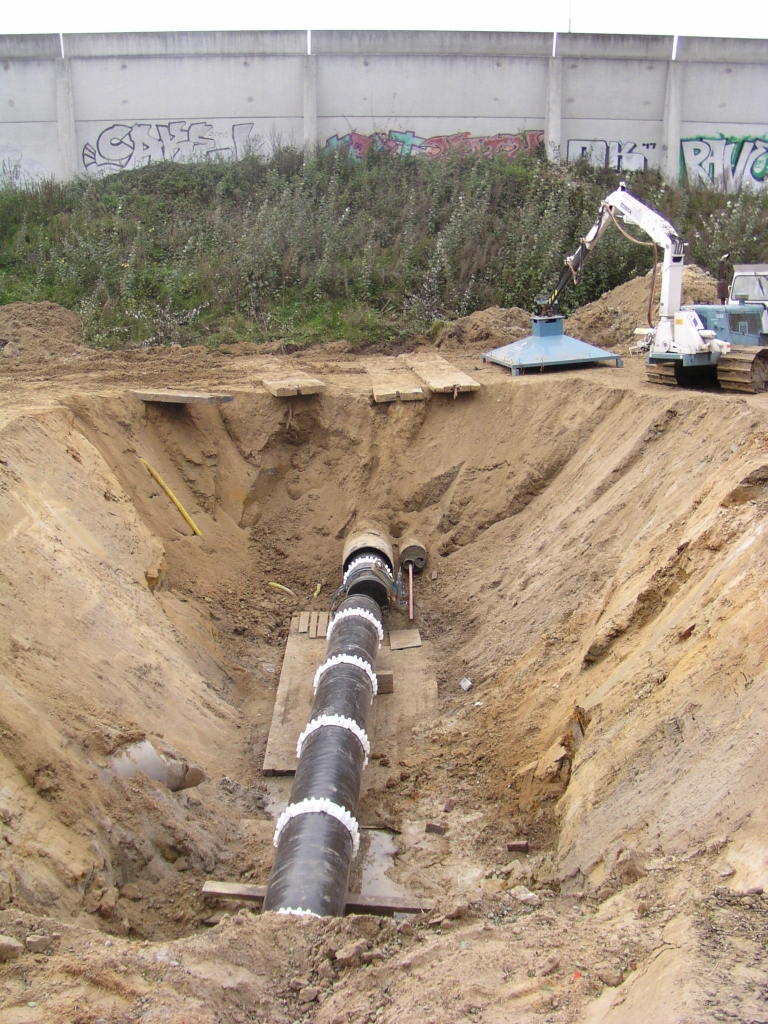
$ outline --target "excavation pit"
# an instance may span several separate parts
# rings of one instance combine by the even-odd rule
[[[111,1013],[133,1013],[139,998],[183,1020],[273,1019],[370,1013],[372,991],[382,1020],[425,1019],[422,1006],[480,1008],[489,1020],[556,1012],[566,999],[580,1021],[610,968],[629,986],[652,957],[680,891],[746,890],[767,883],[753,793],[763,791],[765,534],[768,419],[763,398],[672,392],[645,384],[640,365],[518,379],[459,355],[451,357],[482,385],[479,391],[412,402],[374,403],[372,387],[403,366],[385,357],[231,357],[177,352],[80,356],[59,366],[8,369],[0,447],[3,613],[0,821],[6,841],[0,860],[0,932],[58,935],[41,965],[26,959],[32,993],[9,972],[2,1010],[15,1013],[47,992],[56,1012],[75,1021],[78,999]],[[408,927],[364,917],[328,922],[287,922],[205,902],[201,887],[207,878],[265,885],[272,860],[276,780],[260,772],[291,620],[303,611],[328,612],[346,536],[371,517],[384,525],[395,543],[416,534],[429,552],[428,568],[416,580],[416,620],[438,687],[436,708],[373,752],[365,777],[360,822],[371,835],[372,864],[363,851],[354,885],[396,890],[435,902],[436,912]],[[177,793],[140,772],[128,778],[102,778],[114,752],[146,741],[203,767],[206,781]],[[131,390],[182,384],[192,390],[234,393],[232,403],[168,409],[134,399]],[[323,393],[277,399],[260,382],[268,372],[283,380],[294,363],[327,385]],[[707,949],[686,938],[667,953],[695,977]],[[198,538],[140,459],[154,467],[201,529]],[[323,996],[302,1003],[294,979]],[[416,979],[423,954],[442,966]],[[526,839],[530,853],[509,853],[506,843]],[[697,928],[694,903],[683,909]]]

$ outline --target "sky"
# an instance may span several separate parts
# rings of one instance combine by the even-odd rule
[[[598,0],[539,0],[535,2],[476,0],[390,0],[380,5],[349,0],[296,0],[283,4],[235,0],[221,0],[207,4],[185,0],[131,0],[127,4],[97,0],[36,0],[35,4],[5,3],[0,18],[0,34],[198,30],[293,29],[416,29],[510,31],[569,31],[581,32],[753,37],[768,38],[768,4],[763,0],[742,0],[732,6],[712,0],[642,0],[638,3]],[[737,21],[727,16],[735,12]]]

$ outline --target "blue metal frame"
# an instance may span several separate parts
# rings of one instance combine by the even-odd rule
[[[484,353],[482,357],[483,362],[489,362],[509,368],[513,375],[542,370],[546,367],[571,366],[590,364],[600,361],[613,361],[617,367],[623,366],[623,361],[619,355],[563,334],[563,316],[532,316],[532,335],[518,341]]]

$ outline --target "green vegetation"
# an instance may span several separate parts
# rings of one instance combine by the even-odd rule
[[[254,155],[238,162],[162,163],[97,179],[0,188],[0,302],[50,300],[81,312],[89,344],[112,347],[170,343],[283,342],[290,348],[340,338],[361,346],[392,347],[439,322],[495,304],[535,309],[535,299],[556,279],[565,258],[594,220],[601,200],[618,182],[618,175],[582,164],[565,168],[548,165],[542,153],[516,159],[460,157],[437,161],[372,155],[362,164],[343,155],[306,157],[284,148],[267,160]],[[628,188],[671,220],[689,243],[688,260],[715,272],[720,255],[729,251],[733,261],[764,261],[768,252],[768,192],[727,195],[711,190],[667,187],[654,172],[630,175]],[[633,245],[611,229],[589,259],[581,283],[566,294],[561,308],[566,313],[650,267],[653,250]]]

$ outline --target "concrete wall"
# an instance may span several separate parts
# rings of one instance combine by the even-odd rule
[[[768,179],[768,41],[544,33],[371,32],[313,32],[310,55],[305,32],[154,33],[0,37],[0,163],[5,173],[22,179],[104,173],[164,159],[233,158],[255,148],[268,151],[277,143],[347,149],[356,158],[371,149],[435,159],[457,149],[514,156],[543,142],[553,160],[587,159],[622,171],[656,166],[671,180],[683,176],[725,187],[761,187]]]

